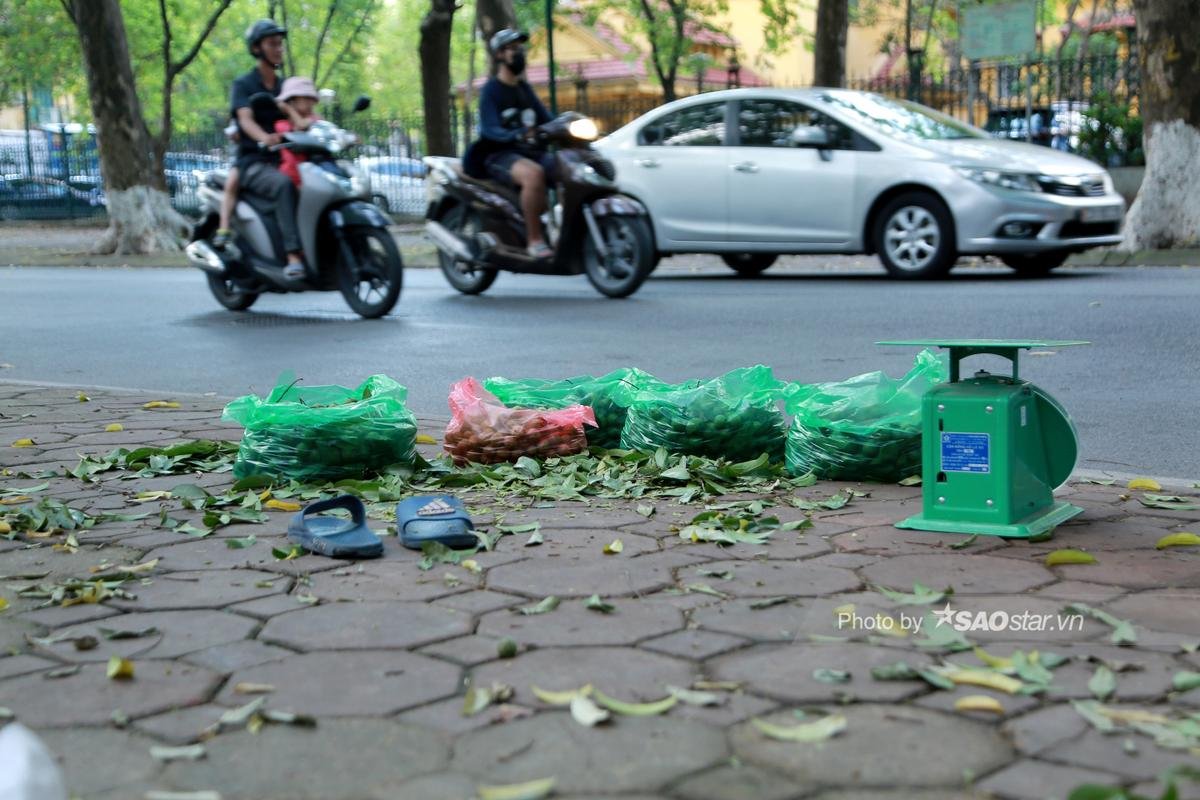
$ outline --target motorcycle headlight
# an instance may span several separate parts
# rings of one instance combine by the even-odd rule
[[[599,173],[589,164],[579,163],[572,168],[572,178],[577,181],[584,182],[598,186],[611,186],[612,182]]]
[[[978,183],[1014,190],[1036,192],[1042,190],[1034,176],[1026,173],[1012,172],[994,168],[958,166],[954,168],[961,176]]]
[[[593,141],[598,138],[598,129],[595,123],[592,119],[584,117],[573,121],[568,126],[568,131],[569,135],[576,139],[584,141]]]

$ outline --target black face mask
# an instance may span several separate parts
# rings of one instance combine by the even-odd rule
[[[525,53],[520,51],[513,54],[512,58],[508,65],[510,70],[515,74],[518,75],[522,74],[525,70],[526,66],[526,58]]]

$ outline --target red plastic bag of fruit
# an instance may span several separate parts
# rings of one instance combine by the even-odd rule
[[[586,451],[587,447],[584,425],[597,426],[592,408],[580,405],[554,410],[506,407],[474,378],[468,377],[453,385],[449,397],[452,418],[446,430],[444,447],[457,463],[500,463],[514,461],[523,456],[542,458],[575,454]]]

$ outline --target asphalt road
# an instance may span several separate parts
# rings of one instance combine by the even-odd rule
[[[699,267],[681,268],[668,261],[634,298],[624,301],[603,300],[584,279],[503,275],[482,298],[458,295],[435,270],[408,270],[403,296],[392,316],[375,322],[357,320],[337,294],[266,295],[248,313],[227,312],[211,299],[200,273],[185,269],[0,268],[0,380],[50,381],[68,384],[146,388],[158,394],[215,392],[224,397],[269,390],[279,372],[290,368],[308,382],[354,384],[370,373],[385,372],[410,387],[410,404],[419,415],[446,416],[447,387],[461,376],[562,377],[635,365],[670,381],[710,375],[756,363],[772,365],[779,377],[807,382],[836,380],[879,368],[898,375],[910,367],[914,349],[875,346],[876,340],[932,337],[1086,339],[1093,345],[1023,357],[1020,374],[1055,395],[1072,414],[1081,437],[1082,468],[1200,480],[1197,410],[1200,406],[1200,358],[1197,334],[1200,281],[1194,270],[1176,268],[1066,269],[1043,281],[1018,280],[1004,269],[966,268],[945,282],[913,284],[890,282],[872,261],[821,269],[813,259],[792,259],[757,280],[741,280],[709,258],[692,261]],[[971,367],[1002,367],[1001,361],[977,356]]]

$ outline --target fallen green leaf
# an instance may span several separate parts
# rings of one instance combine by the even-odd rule
[[[602,600],[598,594],[594,594],[587,598],[584,603],[586,608],[606,614],[611,613],[615,608],[613,605]]]
[[[1114,673],[1106,666],[1100,665],[1095,671],[1088,683],[1088,688],[1092,695],[1101,701],[1108,699],[1116,689],[1116,679]]]
[[[1045,558],[1044,562],[1046,566],[1051,567],[1062,565],[1075,565],[1094,564],[1098,562],[1092,554],[1076,549],[1061,549],[1049,553]]]
[[[839,684],[851,681],[851,674],[843,670],[824,668],[820,668],[813,671],[813,678],[819,682],[833,684]]]
[[[775,724],[756,718],[751,719],[752,724],[767,737],[775,740],[806,743],[814,743],[828,740],[847,728],[847,718],[839,714],[832,714],[814,722],[791,726],[784,726]]]
[[[570,712],[574,720],[581,725],[589,728],[610,719],[610,712],[601,708],[589,697],[580,695],[573,698],[570,703]]]
[[[598,689],[593,689],[591,696],[598,705],[623,716],[632,716],[636,717],[655,716],[666,712],[680,701],[676,695],[670,695],[657,701],[642,703],[632,703],[621,701],[606,695]]]
[[[556,596],[550,595],[535,605],[522,607],[515,609],[516,612],[527,616],[544,614],[552,611],[556,609],[561,602]]]
[[[550,777],[518,784],[502,785],[482,785],[477,788],[479,800],[542,800],[550,796],[557,783],[556,778]]]
[[[230,549],[243,549],[251,547],[256,541],[256,535],[252,534],[248,536],[241,538],[230,537],[225,539],[226,546]]]

